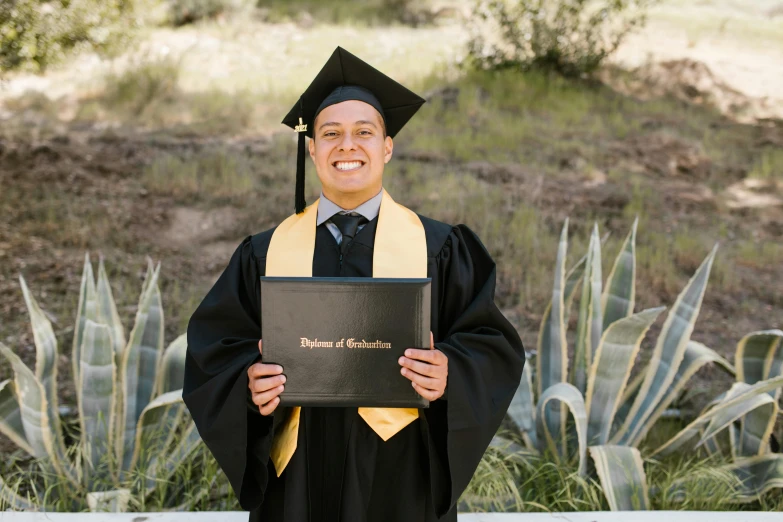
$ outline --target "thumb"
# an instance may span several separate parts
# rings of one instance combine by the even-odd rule
[[[262,340],[260,339],[258,343],[258,348],[260,353],[262,353]]]
[[[431,346],[430,350],[434,349],[434,340],[432,330],[430,333]]]

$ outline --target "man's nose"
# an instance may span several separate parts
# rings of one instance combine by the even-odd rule
[[[339,150],[354,150],[356,147],[351,135],[348,133],[346,133],[341,140],[339,146]]]

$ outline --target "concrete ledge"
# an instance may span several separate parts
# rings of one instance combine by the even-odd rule
[[[487,514],[475,513],[459,515],[459,522],[659,522],[663,519],[667,522],[783,522],[783,514],[772,512],[700,512],[678,511],[648,511],[644,512],[578,512],[556,513],[493,513]],[[0,522],[212,522],[218,519],[222,522],[248,522],[248,512],[202,512],[102,514],[98,513],[46,513],[0,512]]]

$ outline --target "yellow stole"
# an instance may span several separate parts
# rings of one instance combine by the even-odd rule
[[[425,232],[419,217],[412,211],[394,202],[384,189],[378,218],[373,255],[373,277],[396,278],[427,278],[427,253]],[[290,216],[277,227],[271,239],[266,262],[266,276],[311,277],[315,244],[318,201],[304,209],[303,213]],[[365,408],[358,408],[359,414],[376,433],[385,441],[419,417],[417,408]],[[288,417],[278,429],[274,437],[270,456],[279,478],[296,450],[301,407],[292,407]]]

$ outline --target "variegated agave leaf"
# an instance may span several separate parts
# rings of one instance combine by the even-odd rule
[[[737,380],[751,384],[783,374],[783,330],[764,330],[750,333],[741,339],[737,346],[735,360],[737,367]],[[779,398],[780,388],[771,392],[774,398]]]
[[[195,423],[191,420],[188,425],[179,442],[170,453],[162,455],[164,458],[153,457],[149,464],[146,485],[148,491],[154,488],[156,480],[168,480],[182,463],[196,450],[202,441],[196,428]]]
[[[589,448],[603,490],[612,511],[627,511],[646,510],[650,509],[647,484],[643,463],[639,451],[635,448],[625,446],[609,445],[598,445]]]
[[[533,401],[533,395],[530,365],[525,363],[523,370],[522,378],[515,394],[507,411],[508,416],[518,429],[523,440],[528,448],[535,450],[537,446],[535,411],[535,407]]]
[[[107,474],[108,470],[98,472],[104,458],[111,452],[115,419],[117,374],[112,328],[106,325],[87,320],[82,338],[80,376],[77,386],[77,396],[82,436],[81,440],[84,457],[86,461],[84,468],[87,481]]]
[[[136,320],[128,342],[128,346],[124,349],[119,373],[123,382],[121,402],[121,412],[118,418],[118,430],[116,451],[123,470],[128,470],[132,460],[136,425],[144,408],[149,404],[154,386],[157,365],[163,346],[163,311],[157,282],[160,266],[151,274],[150,279],[144,283],[144,290],[136,316]]]
[[[720,429],[724,428],[739,417],[748,413],[758,407],[767,407],[772,399],[767,392],[783,385],[783,375],[751,385],[744,383],[735,383],[723,399],[698,417],[681,431],[654,452],[653,455],[660,454],[665,455],[670,454],[683,446],[690,441],[703,430],[700,444],[716,434]]]
[[[602,310],[600,305],[601,287],[601,251],[597,225],[595,225],[591,236],[585,269],[580,302],[572,377],[573,384],[584,394],[587,386],[587,374],[592,363],[593,356],[603,332]]]
[[[92,266],[89,259],[89,254],[85,254],[85,261],[80,288],[80,294],[74,333],[72,352],[72,367],[74,382],[78,382],[79,376],[81,355],[79,351],[81,347],[83,333],[86,321],[89,319],[95,322],[99,322],[99,318],[97,292],[94,277]]]
[[[778,413],[777,402],[766,394],[760,394],[748,397],[743,401],[724,408],[712,416],[704,431],[697,447],[701,446],[705,440],[711,438],[718,432],[729,426],[735,421],[746,415],[759,411],[760,419],[759,425],[763,423],[763,427],[753,425],[756,430],[753,434],[763,441],[764,447],[767,444]],[[751,387],[745,383],[735,383],[740,389],[740,393]]]
[[[57,367],[58,351],[57,342],[51,322],[42,310],[27,286],[24,278],[20,275],[19,279],[30,318],[36,350],[36,356],[35,377],[42,385],[46,395],[47,413],[55,448],[59,458],[63,462],[67,461],[64,441],[60,424],[57,390]]]
[[[584,476],[586,472],[586,441],[587,421],[584,400],[579,390],[569,383],[558,383],[545,390],[538,403],[537,416],[537,427],[540,440],[545,440],[547,445],[552,451],[555,458],[568,456],[560,453],[561,449],[554,438],[548,428],[548,423],[544,421],[549,403],[554,400],[568,407],[573,417],[576,430],[578,447],[577,453],[578,457],[578,472],[580,476]]]
[[[537,372],[538,396],[541,397],[543,392],[549,387],[566,380],[567,376],[567,352],[566,329],[564,319],[564,298],[565,264],[567,253],[567,234],[568,220],[566,219],[561,233],[556,262],[552,299],[542,319],[539,335],[538,349],[536,358]],[[559,405],[554,405],[547,412],[547,416],[538,420],[547,423],[547,431],[551,436],[560,441],[561,446],[560,451],[565,452],[565,414],[561,413]]]
[[[164,351],[161,363],[160,369],[157,373],[157,378],[155,386],[155,395],[159,395],[171,391],[183,388],[184,382],[184,374],[185,360],[187,348],[187,334],[182,334],[173,341]]]
[[[153,455],[159,454],[166,449],[166,442],[171,440],[169,435],[176,427],[176,422],[173,423],[168,411],[171,407],[182,403],[182,390],[178,389],[164,394],[156,398],[147,405],[140,416],[135,432],[134,450],[129,469],[134,469],[139,462],[140,457],[146,464]]]
[[[621,248],[608,277],[601,300],[601,305],[603,312],[603,331],[615,321],[622,318],[630,316],[633,312],[635,301],[635,288],[636,266],[635,250],[638,216],[634,221],[632,227]]]
[[[632,316],[619,319],[611,324],[601,338],[589,376],[586,399],[588,444],[604,444],[608,441],[616,412],[641,343],[646,333],[665,307],[646,310]]]
[[[171,343],[164,351],[160,368],[157,373],[155,388],[155,396],[182,389],[184,385],[184,370],[187,347],[187,334],[182,334]],[[173,426],[178,425],[185,412],[184,402],[179,402],[168,407],[167,413],[168,419],[166,423]],[[169,430],[168,437],[162,447],[168,448],[176,434],[175,430]]]
[[[646,434],[649,428],[647,421],[673,382],[684,355],[700,309],[712,265],[717,249],[716,245],[681,292],[667,317],[655,347],[640,390],[623,425],[612,441],[618,444],[636,446]]]
[[[773,454],[741,459],[723,468],[733,473],[738,479],[741,485],[739,493],[741,501],[756,501],[762,495],[775,488],[783,488],[783,454]]]
[[[26,440],[18,399],[16,395],[14,381],[8,380],[0,382],[0,433],[2,433],[18,446],[29,454],[34,456],[34,450]]]
[[[568,219],[566,219],[561,233],[556,262],[554,283],[552,299],[543,316],[538,339],[539,339],[536,359],[537,371],[538,397],[551,385],[565,381],[567,365],[565,326],[563,318],[564,308],[564,292],[565,262],[567,254],[567,235]]]
[[[773,377],[779,376],[783,371],[783,330],[764,330],[750,333],[741,339],[737,346],[735,358],[737,366],[737,380],[752,384]],[[732,430],[731,449],[733,457],[762,455],[767,452],[769,436],[768,429],[772,429],[767,411],[763,409],[757,409],[740,419],[738,427],[734,426]],[[769,392],[772,398],[776,400],[780,397],[781,387]]]
[[[110,327],[113,349],[116,355],[120,355],[126,343],[124,329],[117,310],[102,257],[100,257],[97,287],[97,303],[100,321]]]
[[[18,356],[2,343],[0,343],[0,352],[12,366],[14,373],[14,383],[19,402],[22,423],[26,440],[33,451],[33,455],[38,458],[50,457],[53,463],[57,466],[57,456],[55,452],[53,436],[46,411],[46,395],[42,385],[31,371],[21,360]]]
[[[689,380],[700,368],[709,363],[714,363],[728,372],[733,375],[735,371],[733,366],[729,362],[714,351],[701,343],[691,340],[686,347],[685,353],[682,361],[668,390],[646,423],[651,426],[655,423],[681,392]]]

